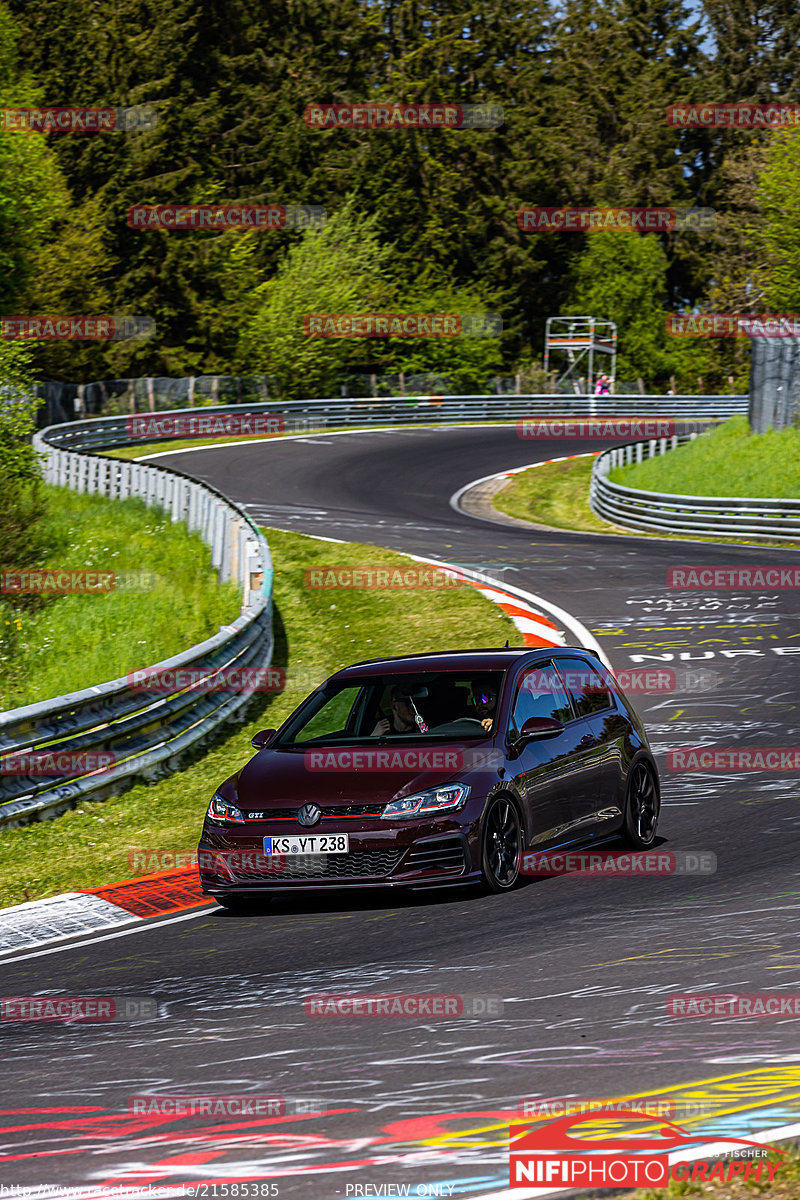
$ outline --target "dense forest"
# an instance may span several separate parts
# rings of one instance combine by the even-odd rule
[[[663,391],[674,376],[680,390],[746,388],[748,341],[668,337],[664,318],[684,311],[743,312],[800,310],[800,133],[793,129],[677,128],[667,122],[667,108],[680,103],[800,101],[800,9],[793,0],[605,0],[526,0],[518,9],[500,0],[268,0],[10,0],[0,7],[0,106],[152,106],[155,127],[123,131],[0,131],[0,314],[138,313],[156,322],[151,339],[37,344],[34,362],[38,377],[73,381],[146,375],[269,374],[283,395],[326,394],[342,372],[448,371],[467,383],[521,371],[532,387],[539,381],[545,319],[552,315],[586,313],[618,323],[618,376]],[[504,323],[500,338],[310,340],[302,324],[309,311],[497,312]],[[656,232],[522,230],[516,212],[523,206],[681,206],[715,210],[714,227]],[[127,212],[138,204],[322,205],[328,218],[323,228],[205,229],[131,228]],[[320,128],[304,117],[309,106],[365,102],[499,105],[503,122],[487,128]]]

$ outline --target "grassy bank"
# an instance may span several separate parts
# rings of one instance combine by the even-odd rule
[[[594,459],[593,455],[549,463],[529,469],[511,477],[508,484],[493,498],[493,507],[510,516],[559,528],[596,532],[613,532],[613,527],[598,518],[589,507],[589,486]]]
[[[593,457],[570,459],[531,468],[512,477],[503,489],[493,497],[493,507],[506,514],[535,523],[580,532],[635,535],[641,537],[675,540],[688,540],[680,535],[627,530],[599,519],[591,509],[588,497]],[[703,537],[698,534],[689,539],[694,541],[746,545],[796,547],[796,541],[734,538]]]
[[[243,725],[230,728],[180,772],[158,783],[136,785],[124,794],[101,803],[82,803],[79,808],[52,821],[13,830],[0,829],[0,905],[6,906],[68,890],[95,887],[144,873],[132,855],[138,850],[191,852],[196,846],[203,814],[215,787],[253,755],[248,739],[260,728],[278,725],[305,695],[334,670],[364,658],[440,649],[523,644],[511,620],[470,586],[448,591],[445,603],[440,591],[357,591],[309,589],[305,585],[305,570],[317,566],[410,566],[406,557],[365,545],[329,543],[301,535],[268,530],[268,538],[275,563],[275,665],[287,669],[287,687],[281,694],[263,694],[252,702]]]
[[[766,1158],[754,1160],[763,1163],[768,1161],[781,1164],[770,1184],[765,1168],[763,1181],[756,1180],[754,1176],[746,1180],[738,1176],[729,1182],[712,1179],[705,1181],[698,1179],[670,1183],[667,1188],[642,1190],[627,1194],[630,1200],[676,1200],[680,1197],[702,1196],[707,1200],[755,1200],[763,1195],[770,1200],[796,1200],[800,1194],[800,1151],[795,1144],[781,1142],[780,1149],[785,1153],[779,1154],[769,1149]]]
[[[770,430],[760,435],[751,434],[747,417],[737,415],[716,428],[703,433],[692,442],[683,445],[663,456],[611,471],[610,478],[613,482],[641,489],[697,496],[729,496],[763,498],[800,498],[800,429]]]
[[[0,598],[0,709],[5,710],[97,684],[171,656],[212,635],[240,614],[240,597],[234,584],[220,586],[211,563],[211,553],[196,533],[190,534],[184,524],[173,524],[166,514],[136,498],[120,501],[75,493],[65,488],[45,487],[46,513],[42,526],[43,550],[26,568],[97,571],[113,576],[113,588],[106,591],[47,596],[8,594]]]

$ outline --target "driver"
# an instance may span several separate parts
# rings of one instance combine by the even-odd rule
[[[416,709],[410,696],[405,692],[401,686],[397,685],[392,690],[391,702],[392,714],[391,719],[385,717],[378,720],[370,736],[384,736],[393,733],[427,732],[427,727],[420,716],[418,723]]]
[[[471,701],[475,708],[482,726],[487,732],[491,732],[494,722],[494,716],[497,700],[497,688],[491,684],[482,685],[477,682],[473,682],[472,687]]]

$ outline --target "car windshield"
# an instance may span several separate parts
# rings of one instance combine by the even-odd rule
[[[274,746],[368,743],[380,740],[459,740],[484,738],[494,733],[497,703],[504,672],[429,672],[417,674],[385,674],[325,686],[309,700],[289,723]]]

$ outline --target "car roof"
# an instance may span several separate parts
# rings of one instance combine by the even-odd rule
[[[355,679],[383,674],[421,673],[426,671],[449,672],[467,670],[480,672],[501,670],[506,671],[522,660],[530,658],[532,662],[538,657],[549,657],[555,652],[568,652],[587,657],[594,661],[598,658],[594,652],[579,648],[557,646],[553,647],[521,647],[489,649],[456,650],[365,660],[342,669],[331,677],[336,680]]]

